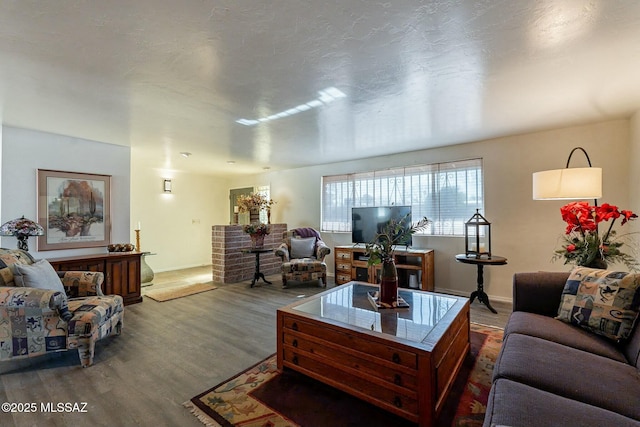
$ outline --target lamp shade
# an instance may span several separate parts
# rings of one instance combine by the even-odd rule
[[[44,228],[35,222],[22,216],[23,217],[6,222],[0,226],[0,236],[15,236],[18,240],[18,248],[23,250],[28,251],[28,245],[27,240],[29,236],[39,236],[44,235]]]
[[[533,200],[560,200],[583,199],[597,199],[602,197],[602,168],[587,167],[589,168],[569,168],[552,170],[537,172],[533,174]]]

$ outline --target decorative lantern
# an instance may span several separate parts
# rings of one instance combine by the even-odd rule
[[[473,257],[478,258],[485,256],[489,259],[491,259],[491,223],[479,213],[479,209],[477,209],[475,214],[465,223],[465,255],[468,257]]]

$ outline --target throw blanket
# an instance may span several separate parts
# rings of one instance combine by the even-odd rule
[[[309,227],[305,227],[307,228],[298,228],[294,230],[296,234],[303,238],[310,237],[316,237],[317,240],[322,240],[319,233],[314,229]]]

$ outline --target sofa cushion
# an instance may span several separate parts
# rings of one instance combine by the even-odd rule
[[[504,425],[524,427],[528,426],[543,427],[571,426],[590,427],[614,426],[619,427],[640,427],[640,421],[634,420],[611,411],[534,388],[527,385],[505,379],[498,379],[493,385],[489,396],[484,423],[484,427]]]
[[[565,285],[557,318],[562,321],[580,326],[600,335],[619,341],[628,338],[631,334],[640,309],[640,274],[635,274],[582,267],[574,267]]]
[[[640,380],[637,369],[629,364],[615,361],[610,359],[539,338],[515,333],[506,335],[502,348],[495,365],[493,374],[494,380],[505,378],[531,386],[548,392],[609,410],[640,421],[640,407],[637,403],[640,395]]]
[[[28,252],[17,249],[8,249],[0,248],[0,286],[16,286],[14,279],[15,265],[26,265],[31,264],[35,261]]]
[[[622,349],[629,363],[634,366],[640,371],[640,326],[636,326],[631,337],[622,347]]]
[[[550,317],[537,314],[517,311],[511,314],[505,330],[505,335],[512,333],[517,333],[532,336],[559,343],[574,348],[603,356],[621,362],[627,362],[627,360],[619,347],[609,339],[596,335],[584,329],[562,322],[560,322]]]
[[[52,290],[62,292],[64,295],[65,291],[59,276],[51,265],[47,260],[41,260],[29,265],[15,265],[15,281],[18,286],[22,286],[35,288]]]
[[[291,238],[291,259],[300,258],[309,258],[314,256],[316,237],[309,237],[305,238]]]

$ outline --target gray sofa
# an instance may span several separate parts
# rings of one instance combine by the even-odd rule
[[[513,312],[505,329],[504,342],[494,367],[492,387],[489,396],[484,426],[534,426],[538,427],[553,426],[617,426],[640,426],[640,327],[636,326],[629,339],[619,344],[581,328],[555,319],[568,273],[515,273],[513,283]]]

